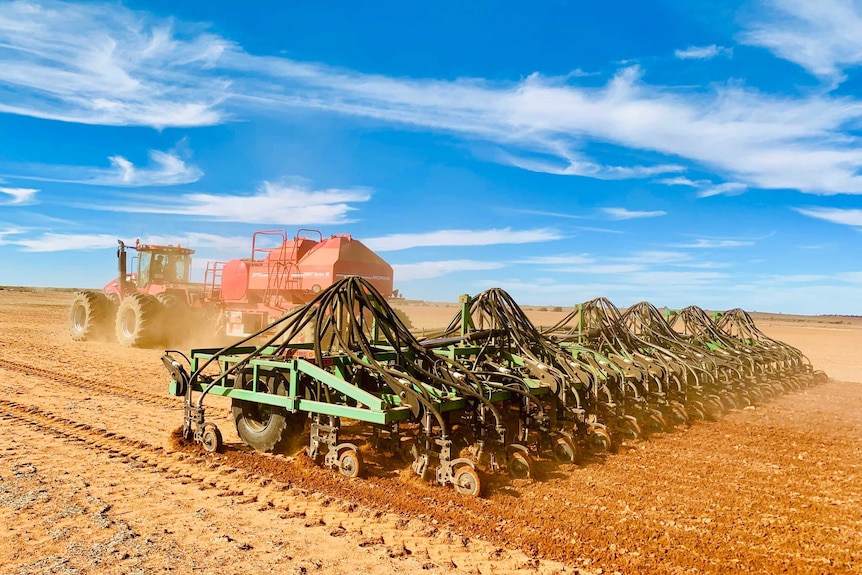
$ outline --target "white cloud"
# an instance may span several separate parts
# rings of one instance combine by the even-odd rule
[[[41,190],[29,188],[20,188],[0,187],[0,194],[9,196],[12,198],[5,201],[0,200],[0,205],[28,205],[36,203],[35,195]]]
[[[674,245],[673,247],[682,248],[692,248],[696,249],[703,248],[715,248],[738,247],[754,245],[754,241],[742,240],[727,240],[705,239],[699,239],[696,241],[691,243]]]
[[[433,278],[455,272],[464,271],[476,271],[496,269],[504,267],[503,263],[491,262],[486,262],[471,260],[446,260],[444,261],[430,261],[407,264],[392,264],[394,276],[398,281],[407,281]]]
[[[117,237],[109,234],[65,234],[47,233],[35,238],[23,238],[7,239],[3,238],[4,233],[0,231],[0,245],[17,245],[29,252],[52,252],[67,251],[90,250],[117,247]],[[6,234],[21,234],[24,230],[5,231]]]
[[[683,159],[732,182],[754,188],[793,189],[816,194],[862,194],[862,150],[853,131],[862,119],[862,101],[815,91],[801,96],[771,95],[733,81],[699,90],[646,84],[637,65],[625,67],[603,85],[576,85],[577,78],[529,75],[518,81],[407,79],[354,72],[272,56],[259,57],[197,25],[162,19],[115,4],[63,4],[48,2],[38,7],[16,2],[0,5],[0,111],[70,121],[116,125],[175,126],[205,125],[259,113],[280,116],[287,111],[308,110],[368,118],[380,122],[454,134],[500,148],[497,160],[533,170],[598,178],[639,178],[679,170]],[[780,43],[772,34],[776,27],[759,21],[746,38],[774,47],[782,57],[791,58],[799,46],[815,51],[822,31],[838,32],[829,49],[825,73],[835,69],[835,62],[856,62],[851,46],[862,34],[850,34],[859,18],[847,12],[847,2],[828,0],[822,17],[820,5],[801,2],[776,4],[795,23],[817,23],[793,33],[806,41]],[[586,157],[585,150],[593,143],[615,146],[625,159],[626,149],[657,155],[656,166]]]
[[[146,235],[138,238],[104,234],[42,233],[33,235],[31,230],[11,227],[5,230],[0,230],[0,245],[20,246],[24,251],[37,252],[57,252],[116,248],[118,239],[124,240],[127,246],[133,246],[137,238],[144,244],[165,245],[180,245],[197,250],[209,248],[221,251],[235,258],[236,254],[249,253],[251,246],[251,236],[221,236],[213,234],[191,232],[180,235]],[[13,238],[8,236],[23,236]]]
[[[254,194],[240,195],[197,193],[176,194],[165,196],[146,195],[135,198],[124,204],[107,204],[87,205],[89,209],[135,213],[146,213],[187,216],[217,221],[283,225],[340,224],[349,222],[348,214],[355,209],[352,204],[369,200],[372,192],[365,188],[309,190],[299,186],[265,182]]]
[[[666,215],[666,212],[658,210],[654,211],[634,211],[619,207],[606,207],[600,209],[613,219],[621,220],[658,217]]]
[[[850,209],[828,208],[815,207],[811,208],[792,208],[799,213],[811,217],[828,221],[833,223],[852,226],[858,226],[862,227],[862,209]]]
[[[118,187],[132,187],[165,186],[193,183],[203,177],[203,172],[195,166],[186,164],[178,155],[151,149],[149,153],[151,163],[150,167],[138,167],[124,157],[119,155],[108,157],[112,168],[103,168],[72,166],[52,166],[48,165],[28,166],[30,174],[8,174],[16,178],[32,180]]]
[[[749,23],[749,29],[740,35],[739,39],[743,43],[768,49],[780,58],[796,63],[813,75],[836,84],[844,80],[844,70],[862,64],[862,14],[858,2],[851,0],[820,0],[813,2],[802,0],[761,0],[762,9],[756,18]]]
[[[210,73],[208,82],[202,83],[201,71],[211,66],[231,44],[196,25],[188,25],[172,20],[155,20],[152,16],[109,4],[67,4],[45,0],[39,3],[13,2],[0,5],[0,44],[3,48],[0,69],[0,111],[63,121],[106,125],[197,126],[218,123],[226,116],[216,108],[225,98],[229,82]]]
[[[595,258],[587,254],[578,254],[576,255],[568,254],[563,255],[547,256],[534,256],[517,261],[518,264],[537,265],[568,265],[591,264],[595,262]]]
[[[656,180],[657,183],[661,183],[667,185],[678,185],[691,187],[697,189],[697,197],[704,198],[719,195],[738,195],[743,193],[749,188],[746,184],[735,182],[727,182],[719,184],[715,184],[709,180],[700,180],[694,181],[685,177],[676,177]]]
[[[728,55],[732,53],[731,49],[718,46],[714,44],[713,45],[698,47],[691,46],[685,49],[679,50],[679,49],[674,52],[675,57],[679,59],[697,59],[702,60],[711,59],[720,54],[727,53]]]
[[[675,164],[665,164],[653,166],[614,166],[604,165],[584,159],[581,155],[558,147],[557,152],[565,163],[561,164],[559,160],[554,160],[520,157],[513,154],[500,154],[501,162],[529,171],[569,176],[578,176],[589,177],[602,180],[617,180],[649,177],[659,174],[685,171],[683,167]]]
[[[837,278],[843,281],[854,283],[862,284],[862,271],[858,271],[854,272],[846,272],[837,274]]]
[[[700,189],[696,195],[700,198],[704,198],[719,195],[727,195],[729,196],[743,194],[748,188],[748,186],[744,184],[736,182],[727,182],[725,183],[709,186],[705,186]]]
[[[364,245],[377,252],[402,250],[420,247],[459,246],[480,246],[504,244],[518,244],[559,240],[565,237],[558,232],[550,229],[539,229],[514,231],[509,228],[502,229],[478,230],[443,230],[425,233],[407,234],[395,234],[363,240]]]

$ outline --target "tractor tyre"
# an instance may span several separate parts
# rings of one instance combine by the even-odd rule
[[[259,403],[251,400],[232,399],[232,414],[238,435],[246,445],[261,452],[285,452],[291,445],[296,443],[296,436],[302,433],[307,414],[301,411],[295,414],[290,413],[286,408]],[[277,372],[269,374],[260,371],[257,392],[286,396],[287,392],[286,382],[283,376]],[[233,387],[252,391],[252,375],[250,371],[244,371],[235,378]]]
[[[109,300],[103,293],[92,291],[76,291],[71,305],[68,324],[71,337],[75,341],[85,341],[104,337],[110,333],[109,328],[113,310]]]
[[[161,311],[163,318],[161,322],[162,332],[162,341],[167,345],[171,345],[182,342],[186,339],[189,333],[189,323],[191,320],[191,311],[184,297],[173,293],[162,293],[155,296],[162,307]]]
[[[147,294],[134,293],[127,296],[121,303],[118,309],[116,319],[116,337],[121,346],[128,347],[146,347],[158,343],[162,333],[160,327],[162,306],[156,298]]]

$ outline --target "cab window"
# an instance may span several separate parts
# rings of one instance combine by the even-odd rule
[[[139,252],[139,262],[138,275],[136,279],[137,285],[144,286],[150,283],[151,270],[152,254],[151,252]]]

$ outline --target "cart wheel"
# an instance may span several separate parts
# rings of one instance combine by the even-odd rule
[[[470,465],[461,465],[455,469],[454,476],[454,487],[461,495],[476,496],[480,495],[481,485],[478,473]]]
[[[340,473],[346,477],[351,478],[358,477],[362,472],[362,468],[363,466],[361,457],[357,451],[351,448],[348,448],[343,451],[339,457],[338,462]]]
[[[212,423],[206,423],[204,427],[202,435],[202,444],[206,452],[210,453],[221,452],[223,445],[222,435],[216,425]]]
[[[560,435],[554,439],[553,452],[554,458],[561,463],[570,463],[574,462],[576,454],[576,449],[574,443],[568,437]]]
[[[531,471],[531,463],[528,456],[519,451],[514,451],[509,457],[507,463],[508,471],[513,478],[520,479],[525,479],[530,477]]]

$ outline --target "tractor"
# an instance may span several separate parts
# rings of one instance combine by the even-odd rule
[[[253,233],[250,256],[226,261],[210,261],[206,267],[203,284],[189,282],[192,249],[179,246],[165,246],[136,243],[131,247],[118,240],[118,276],[99,291],[76,291],[69,316],[69,330],[73,340],[105,339],[114,333],[118,342],[125,347],[148,347],[180,341],[193,331],[216,340],[241,338],[260,330],[295,307],[309,302],[321,291],[345,277],[358,276],[368,280],[385,298],[392,295],[393,270],[390,265],[359,241],[346,234],[337,234],[325,239],[319,230],[300,229],[292,238],[283,230],[266,230]],[[137,251],[137,272],[127,271],[127,250]]]
[[[179,246],[141,244],[138,240],[133,247],[118,239],[118,276],[106,285],[102,291],[84,290],[75,292],[69,315],[69,328],[72,339],[78,341],[110,338],[112,332],[120,344],[127,347],[141,347],[178,339],[185,335],[194,315],[206,315],[212,306],[202,298],[204,286],[189,282],[192,249]],[[129,249],[137,251],[137,272],[127,271],[127,253]]]

